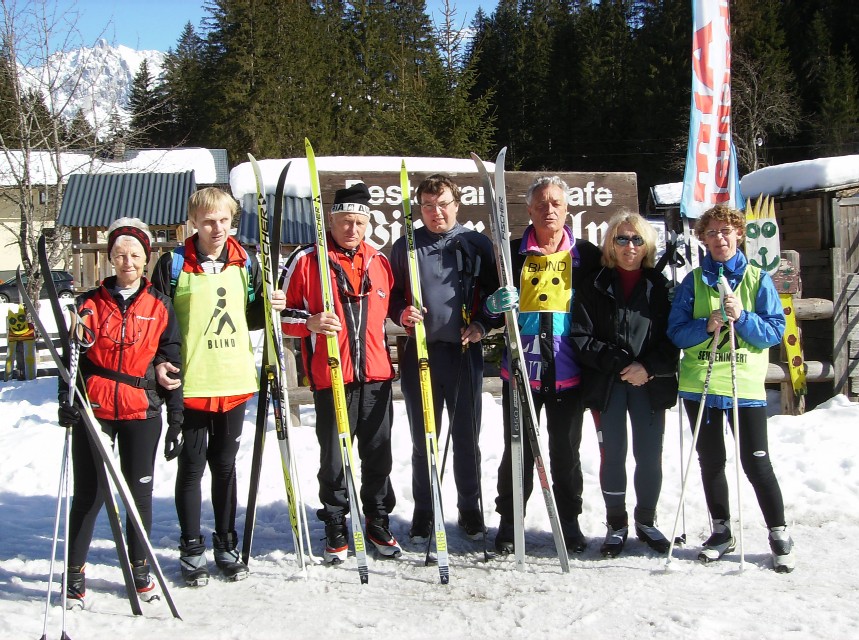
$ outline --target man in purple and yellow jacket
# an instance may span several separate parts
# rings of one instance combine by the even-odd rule
[[[520,239],[510,242],[515,281],[518,285],[518,292],[503,287],[487,298],[486,307],[490,314],[502,313],[519,303],[518,323],[522,339],[523,353],[536,411],[546,410],[550,468],[554,493],[567,549],[580,554],[587,544],[577,521],[582,509],[583,479],[579,454],[583,409],[579,389],[581,371],[575,355],[570,330],[573,300],[580,278],[600,265],[600,250],[589,242],[575,239],[571,229],[566,225],[568,188],[565,182],[556,176],[538,178],[529,188],[526,199],[531,222]],[[510,422],[510,392],[507,353],[502,364],[505,447],[498,473],[498,493],[496,507],[501,519],[495,542],[496,551],[503,554],[513,553],[513,495]],[[524,479],[524,499],[526,503],[533,488],[534,457],[527,444],[523,449]]]

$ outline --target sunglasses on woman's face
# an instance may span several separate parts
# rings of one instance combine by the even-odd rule
[[[615,244],[622,246],[626,246],[631,243],[635,246],[639,247],[643,246],[645,242],[643,238],[637,235],[631,236],[625,236],[619,235],[614,238]]]

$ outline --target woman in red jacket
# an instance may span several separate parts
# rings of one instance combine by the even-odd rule
[[[151,236],[146,225],[135,218],[120,218],[108,228],[108,254],[116,275],[105,279],[101,286],[81,296],[77,305],[83,321],[94,333],[94,343],[81,356],[80,367],[89,400],[103,430],[119,448],[120,464],[146,531],[151,531],[154,464],[162,425],[161,406],[165,397],[169,427],[180,427],[183,419],[181,387],[170,391],[157,386],[155,369],[167,363],[178,365],[180,361],[180,341],[178,324],[168,298],[155,290],[143,275],[150,255]],[[70,608],[84,606],[85,588],[84,568],[97,516],[104,501],[97,465],[98,458],[84,428],[77,427],[72,430],[72,456],[74,472],[74,494],[70,514],[67,602]],[[142,599],[148,600],[155,596],[155,585],[150,575],[143,544],[128,521],[126,526],[129,552],[136,587]],[[59,419],[62,426],[79,425],[79,410],[68,402],[68,387],[61,383]]]

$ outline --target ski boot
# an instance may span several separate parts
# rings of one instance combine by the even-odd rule
[[[66,610],[82,610],[86,608],[85,578],[84,571],[85,565],[78,567],[69,567],[67,573],[66,602]]]
[[[378,516],[366,518],[366,529],[367,537],[381,556],[389,558],[396,558],[401,555],[402,550],[399,544],[389,529],[389,520],[387,516]]]
[[[587,540],[582,532],[577,519],[568,521],[562,521],[561,526],[567,551],[571,553],[580,554],[584,552],[587,547]]]
[[[793,571],[795,567],[795,555],[793,551],[793,542],[786,530],[786,526],[770,527],[769,540],[769,544],[772,552],[773,568],[778,573],[789,573]]]
[[[234,531],[224,534],[212,533],[215,561],[225,578],[229,581],[239,581],[248,577],[249,571],[247,566],[241,561],[237,548],[237,533]]]
[[[726,520],[713,520],[712,535],[706,540],[702,549],[698,556],[698,560],[703,564],[707,564],[718,560],[727,553],[734,551],[736,543]]]
[[[499,554],[504,556],[512,554],[515,550],[514,535],[514,525],[512,521],[506,520],[502,517],[497,530],[494,542],[495,549]]]
[[[158,600],[159,596],[156,592],[156,586],[155,582],[150,575],[150,568],[145,560],[132,561],[132,571],[135,587],[141,601],[148,602]]]
[[[201,535],[196,538],[190,538],[180,537],[180,567],[186,586],[193,587],[198,587],[207,586],[210,575],[207,566],[205,555],[205,545]]]
[[[326,564],[340,564],[346,560],[348,553],[348,531],[343,517],[335,517],[325,521],[325,527],[326,541],[323,558]]]

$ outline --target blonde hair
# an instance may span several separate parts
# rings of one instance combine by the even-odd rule
[[[657,233],[651,224],[640,214],[626,210],[622,210],[610,219],[603,241],[601,264],[609,268],[613,268],[617,265],[616,246],[614,241],[618,234],[618,227],[626,222],[634,228],[636,234],[640,236],[644,241],[642,248],[644,255],[642,262],[642,267],[652,268],[656,261],[656,253]]]
[[[215,187],[207,187],[195,192],[188,200],[188,217],[192,222],[196,219],[196,215],[201,212],[216,211],[226,210],[234,217],[238,211],[238,203],[231,195],[222,189]]]

